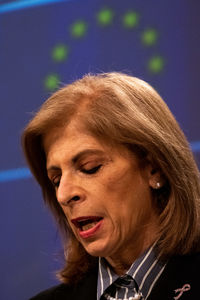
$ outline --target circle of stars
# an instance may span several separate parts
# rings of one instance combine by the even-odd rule
[[[62,63],[67,61],[69,57],[70,53],[70,49],[68,45],[64,43],[61,43],[54,46],[51,52],[51,56],[52,60],[56,63]],[[126,30],[130,30],[134,29],[138,27],[140,22],[140,15],[137,11],[129,10],[121,17],[122,25]],[[155,46],[158,42],[159,36],[159,32],[154,28],[146,28],[140,35],[140,41],[144,47],[151,47]],[[82,20],[77,20],[69,27],[70,35],[75,39],[80,39],[85,37],[88,33],[89,25],[86,21]],[[110,8],[102,8],[96,15],[96,20],[97,24],[101,27],[107,27],[111,25],[114,21],[115,15],[114,11]],[[164,58],[160,55],[155,55],[150,57],[146,64],[147,70],[152,74],[158,74],[164,69],[165,63]],[[52,73],[47,75],[44,81],[44,85],[47,90],[52,91],[58,88],[60,80],[59,74]]]

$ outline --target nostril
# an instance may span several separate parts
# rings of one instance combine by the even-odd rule
[[[72,204],[72,203],[77,201],[81,199],[81,197],[77,195],[76,195],[72,197],[67,201],[67,204]]]
[[[71,198],[72,201],[76,201],[80,200],[80,197],[79,196],[75,196]]]

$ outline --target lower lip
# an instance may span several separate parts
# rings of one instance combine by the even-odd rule
[[[95,226],[85,231],[79,231],[79,233],[80,237],[85,239],[91,237],[95,235],[100,228],[102,224],[103,220],[100,220]]]

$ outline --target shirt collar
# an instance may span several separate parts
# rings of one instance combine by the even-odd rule
[[[158,259],[156,253],[155,248],[155,244],[149,248],[136,260],[134,262],[126,273],[131,276],[136,282],[145,299],[147,298],[156,282],[160,276],[164,269],[167,261],[162,261]],[[99,271],[98,276],[97,295],[97,299],[99,299],[103,293],[119,276],[110,268],[108,264],[104,258],[99,258]]]

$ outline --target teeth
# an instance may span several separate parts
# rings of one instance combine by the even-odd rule
[[[98,222],[96,221],[91,223],[90,223],[82,226],[81,230],[84,231],[88,230],[95,226]]]

